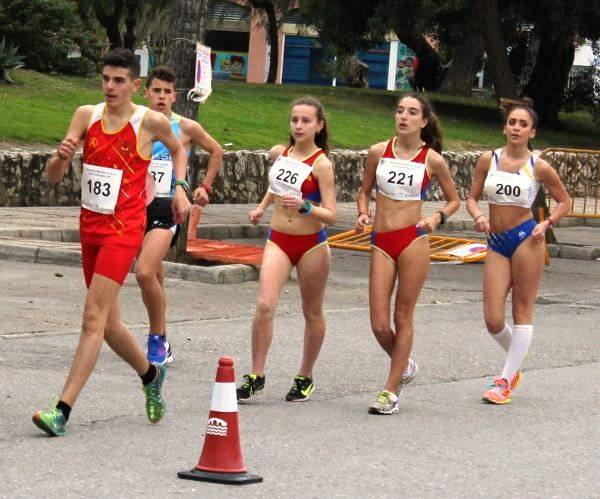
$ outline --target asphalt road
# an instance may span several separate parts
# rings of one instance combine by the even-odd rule
[[[504,355],[484,331],[481,309],[481,265],[433,265],[417,309],[414,355],[422,371],[401,399],[401,413],[388,417],[369,416],[366,410],[384,381],[389,363],[370,332],[367,299],[368,254],[336,251],[326,299],[327,337],[315,373],[316,392],[307,404],[289,404],[284,399],[300,361],[303,322],[295,280],[287,284],[277,313],[274,340],[268,361],[267,388],[254,404],[239,407],[242,442],[248,471],[264,476],[264,483],[240,488],[178,480],[176,472],[194,467],[200,455],[218,357],[229,354],[235,358],[238,378],[250,367],[249,332],[258,283],[217,286],[169,279],[169,335],[176,355],[164,387],[169,412],[157,427],[147,423],[139,380],[107,347],[73,411],[66,438],[49,438],[30,423],[33,412],[48,405],[51,394],[59,393],[77,343],[85,289],[80,269],[0,261],[0,497],[19,497],[263,496],[277,497],[600,497],[597,474],[600,467],[600,343],[597,336],[600,319],[600,266],[597,261],[555,260],[545,272],[536,310],[534,337],[523,380],[508,407],[483,405],[479,398],[491,376],[500,372]],[[124,317],[143,345],[147,318],[132,275],[121,292]]]

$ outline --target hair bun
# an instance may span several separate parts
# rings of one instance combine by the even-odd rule
[[[506,113],[510,109],[517,106],[524,106],[533,109],[534,102],[532,98],[528,97],[524,97],[520,99],[515,99],[501,98],[499,105],[501,112]]]

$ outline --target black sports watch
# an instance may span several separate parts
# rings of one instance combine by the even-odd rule
[[[447,216],[443,211],[439,210],[439,211],[435,212],[440,214],[441,221],[440,221],[439,225],[442,226],[444,225],[447,218]]]

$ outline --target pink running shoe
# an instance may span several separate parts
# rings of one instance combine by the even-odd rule
[[[499,405],[507,404],[511,402],[511,389],[509,384],[507,380],[503,378],[495,377],[491,385],[488,385],[489,389],[482,395],[482,400],[487,403]]]

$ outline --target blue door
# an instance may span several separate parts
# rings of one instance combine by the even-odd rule
[[[321,69],[321,64],[324,59],[324,50],[318,39],[302,36],[285,36],[284,57],[282,79],[283,83],[311,84],[324,85],[331,85],[332,79],[330,76],[323,76]]]
[[[368,81],[369,87],[373,88],[386,89],[388,81],[389,62],[390,52],[390,43],[385,42],[365,51],[357,51],[356,56],[364,62],[369,65]]]

